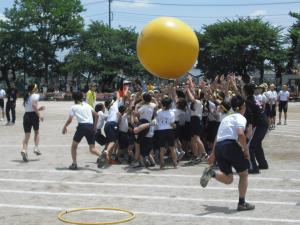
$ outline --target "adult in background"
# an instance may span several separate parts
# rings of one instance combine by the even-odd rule
[[[3,121],[5,116],[4,109],[4,98],[6,95],[6,94],[5,90],[1,88],[0,91],[0,106],[2,113],[2,118],[1,116],[0,121]]]
[[[244,87],[244,91],[246,98],[246,108],[245,117],[247,120],[247,136],[250,141],[249,146],[251,166],[250,165],[249,173],[255,174],[259,173],[259,169],[268,169],[268,164],[265,158],[264,151],[262,146],[262,142],[268,130],[268,120],[266,115],[263,111],[262,106],[255,99],[254,94],[255,86],[254,84],[246,84]],[[257,166],[256,160],[259,164]]]
[[[96,83],[91,83],[90,86],[90,88],[86,94],[86,100],[87,104],[88,104],[94,109],[96,101],[96,95],[97,95],[96,91],[97,87]]]
[[[282,111],[284,112],[284,125],[287,125],[287,117],[288,103],[290,95],[289,90],[288,92],[288,87],[287,85],[283,85],[283,89],[278,93],[279,109],[279,123],[278,121],[277,125],[281,125],[281,121]]]
[[[8,88],[7,93],[6,111],[7,124],[5,125],[14,125],[15,123],[16,118],[16,114],[15,112],[17,96],[18,92],[16,88],[14,83],[12,83],[10,88]],[[11,115],[10,117],[10,113],[11,111]],[[12,119],[11,121],[11,117],[12,115]]]

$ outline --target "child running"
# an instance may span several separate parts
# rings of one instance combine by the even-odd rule
[[[34,153],[37,155],[41,155],[41,153],[38,148],[40,136],[39,135],[39,122],[44,120],[42,116],[41,117],[40,111],[44,110],[46,108],[44,106],[38,107],[38,105],[39,95],[35,93],[39,90],[36,84],[32,84],[28,86],[28,87],[26,95],[24,97],[24,102],[23,104],[25,108],[25,113],[23,117],[23,126],[25,134],[25,136],[23,140],[23,148],[21,152],[22,157],[24,162],[28,162],[28,157],[27,152],[28,144],[31,132],[32,126],[34,130],[34,142],[35,146],[34,149]]]
[[[77,170],[77,151],[78,145],[81,141],[84,136],[88,143],[90,152],[95,155],[99,156],[100,155],[99,151],[95,147],[95,132],[98,119],[98,114],[94,110],[89,104],[83,102],[83,94],[80,92],[75,92],[72,96],[76,104],[72,106],[69,113],[69,117],[64,126],[62,131],[63,135],[67,133],[67,128],[71,123],[74,117],[77,119],[78,125],[77,129],[73,138],[71,149],[72,163],[69,167],[70,170]],[[99,160],[96,161],[99,162]]]
[[[218,130],[215,146],[212,153],[209,158],[209,162],[212,163],[216,159],[221,172],[215,172],[211,166],[207,167],[204,171],[200,180],[201,187],[206,187],[211,177],[214,177],[216,180],[225,184],[231,184],[233,181],[233,175],[232,168],[233,166],[239,176],[239,200],[237,209],[238,211],[253,210],[255,206],[245,202],[245,198],[247,190],[248,182],[249,155],[249,151],[246,140],[245,131],[247,121],[244,115],[246,109],[244,97],[239,96],[234,96],[231,101],[231,106],[235,113],[227,116],[222,121]]]

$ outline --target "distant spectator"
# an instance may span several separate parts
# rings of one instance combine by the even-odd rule
[[[288,103],[290,95],[289,90],[288,92],[288,87],[287,85],[283,85],[283,89],[278,93],[279,109],[279,123],[278,121],[277,125],[281,125],[281,120],[282,110],[284,113],[284,125],[287,125],[287,117]]]
[[[12,83],[10,88],[7,91],[7,95],[6,112],[7,124],[5,125],[13,125],[15,124],[16,116],[15,110],[17,97],[18,92],[16,88],[14,83]],[[11,112],[12,119],[11,121],[10,113]]]
[[[0,121],[3,121],[4,119],[5,114],[4,111],[4,98],[6,95],[6,94],[5,90],[1,88],[0,91],[0,106],[2,113],[2,118],[1,116]]]
[[[86,101],[94,110],[96,99],[96,90],[97,86],[96,83],[92,83],[90,86],[90,90],[86,93]]]

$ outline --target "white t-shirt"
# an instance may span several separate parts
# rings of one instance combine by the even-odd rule
[[[208,120],[211,121],[215,121],[220,122],[221,120],[221,113],[217,111],[217,107],[216,104],[210,101],[209,102],[209,107]]]
[[[150,126],[149,130],[145,137],[150,138],[152,138],[154,136],[155,126]]]
[[[94,109],[88,104],[83,102],[82,104],[77,104],[72,106],[69,112],[69,115],[72,117],[76,117],[77,121],[80,125],[82,123],[89,124],[93,124],[93,118],[92,111],[94,111]]]
[[[156,106],[154,103],[149,103],[151,104],[146,104],[141,106],[138,110],[139,115],[139,119],[145,119],[150,122],[151,121],[153,116],[154,110]]]
[[[108,116],[108,115],[104,113],[101,111],[98,112],[98,118],[97,127],[98,131],[100,128],[101,130],[103,126]]]
[[[119,131],[126,133],[128,132],[128,116],[126,112],[121,118],[119,124]]]
[[[267,99],[265,95],[263,94],[257,94],[259,95],[254,95],[256,101],[257,101],[261,104],[259,105],[264,105],[265,104]]]
[[[1,89],[0,90],[0,99],[3,99],[4,98],[6,94],[5,90]]]
[[[267,99],[267,103],[271,104],[272,105],[276,104],[277,97],[277,93],[274,89],[274,91],[269,90],[269,91],[265,93],[265,95]]]
[[[177,109],[174,111],[175,115],[175,121],[178,122],[179,125],[181,126],[185,125],[186,119],[186,112],[180,109]]]
[[[190,107],[191,103],[188,103],[187,106],[187,108],[185,112],[185,122],[190,122],[191,120],[191,111]]]
[[[290,94],[289,91],[285,91],[281,90],[278,94],[279,101],[288,101],[289,99]]]
[[[196,100],[194,103],[194,110],[191,110],[191,116],[197,116],[201,119],[202,119],[203,105],[201,101],[200,100]]]
[[[175,113],[171,110],[164,110],[160,109],[157,113],[156,121],[157,123],[157,130],[160,130],[173,129],[172,124],[175,123]]]
[[[116,100],[110,108],[108,112],[108,115],[107,122],[114,122],[118,123],[118,115],[119,109],[118,111],[119,104],[120,104],[118,100],[117,101]]]
[[[242,115],[238,113],[235,113],[227,116],[222,120],[218,130],[217,137],[217,142],[219,142],[225,140],[237,140],[238,138],[237,128],[242,128],[244,131],[247,123],[246,118]]]
[[[37,94],[34,94],[30,95],[27,101],[26,103],[25,101],[25,112],[34,112],[34,110],[32,106],[34,102],[38,102],[39,98],[39,95]]]

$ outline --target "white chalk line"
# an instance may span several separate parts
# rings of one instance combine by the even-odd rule
[[[83,171],[82,170],[78,173],[94,174],[96,173],[100,175],[115,176],[135,176],[156,177],[171,177],[190,178],[194,178],[199,179],[200,175],[177,174],[159,174],[135,172],[130,173],[112,172],[101,171],[97,172],[93,171],[87,171],[89,170]],[[47,170],[39,169],[41,170],[29,169],[14,169],[8,168],[10,169],[0,169],[0,172],[8,172],[29,173],[47,173],[76,174],[76,172],[75,171],[67,170]],[[287,181],[300,182],[300,179],[290,178],[280,178],[264,177],[250,176],[247,178],[251,180],[272,181],[279,181],[277,182]],[[276,171],[285,172],[300,172],[300,170],[278,170]],[[237,175],[234,176],[238,177]]]
[[[23,179],[8,179],[2,178],[1,177],[0,182],[8,182],[29,183],[38,183],[57,184],[74,185],[101,186],[123,187],[147,188],[159,188],[180,189],[200,189],[201,187],[197,185],[166,185],[144,184],[122,183],[107,183],[91,182],[69,181],[49,180],[45,180]],[[251,192],[264,192],[295,193],[300,193],[300,189],[280,189],[260,188],[249,188],[248,190]],[[237,191],[237,188],[223,187],[208,187],[204,189],[211,190],[220,190]]]
[[[300,136],[288,135],[278,134],[270,133],[271,137],[273,135],[278,136],[287,137],[300,138]]]
[[[66,192],[48,192],[34,191],[12,190],[1,190],[0,188],[0,193],[5,193],[33,195],[59,196],[83,197],[91,197],[112,198],[116,198],[121,199],[119,198],[128,199],[137,199],[158,200],[166,200],[171,201],[169,200],[180,201],[185,201],[206,202],[217,202],[236,203],[237,201],[238,200],[218,199],[209,199],[197,198],[171,197],[163,196],[165,197],[160,196],[150,195],[131,195],[125,194],[121,195],[115,194],[108,194],[88,193],[84,193],[72,192],[74,193]],[[265,201],[251,200],[251,203],[259,204],[274,205],[276,205],[297,206],[297,202],[293,202],[271,201]]]
[[[194,218],[196,219],[201,218],[211,219],[224,220],[228,220],[249,221],[253,221],[270,222],[291,223],[300,223],[300,219],[296,219],[266,218],[253,217],[231,216],[227,216],[207,215],[208,214],[202,215],[198,214],[178,213],[169,213],[153,212],[133,211],[134,213],[138,215],[140,214],[150,216],[164,217],[181,218],[189,219]],[[57,212],[66,210],[66,209],[62,207],[48,206],[28,205],[24,205],[8,204],[0,203],[0,207],[5,208],[12,208],[17,209],[15,208],[24,209],[33,209],[40,210],[57,211]]]

